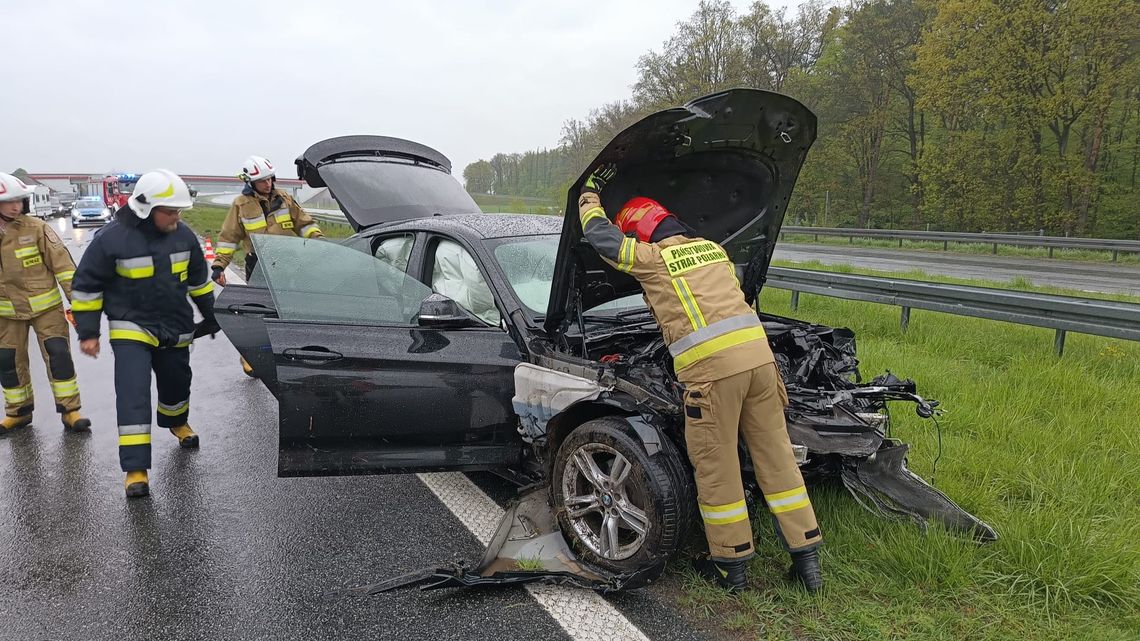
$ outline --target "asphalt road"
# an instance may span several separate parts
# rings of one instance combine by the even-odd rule
[[[920,269],[930,274],[976,279],[1007,281],[1020,277],[1038,285],[1049,285],[1090,292],[1101,292],[1140,295],[1140,267],[1048,259],[1019,258],[1002,256],[959,254],[949,252],[901,250],[784,243],[778,244],[773,258],[796,261],[817,260],[825,264],[845,264],[865,268],[889,271],[903,271]]]
[[[202,437],[200,451],[181,450],[172,436],[155,427],[150,498],[127,502],[118,461],[110,346],[97,361],[85,357],[73,346],[85,413],[95,423],[91,435],[66,435],[61,428],[38,350],[31,358],[37,408],[33,426],[0,439],[0,639],[404,639],[544,639],[603,638],[591,631],[589,620],[571,636],[524,588],[395,592],[376,596],[348,596],[340,591],[448,560],[479,561],[484,546],[416,476],[280,479],[276,478],[276,402],[260,383],[242,375],[235,350],[223,337],[194,344],[190,423]],[[663,589],[650,587],[609,601],[650,639],[700,639],[676,611]],[[92,232],[72,232],[63,220],[55,222],[78,260]],[[511,495],[511,488],[485,475],[472,476],[499,503]]]

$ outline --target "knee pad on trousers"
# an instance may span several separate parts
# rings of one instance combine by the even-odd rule
[[[12,348],[0,348],[0,385],[6,388],[14,388],[20,386],[20,382],[18,377],[16,361],[16,349]]]
[[[47,353],[51,375],[54,380],[67,380],[75,377],[74,366],[70,351],[68,339],[60,337],[52,337],[44,340],[44,346]]]

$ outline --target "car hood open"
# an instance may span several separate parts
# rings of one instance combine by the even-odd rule
[[[481,212],[478,205],[451,174],[451,161],[438,151],[416,142],[384,136],[356,135],[329,139],[313,144],[295,161],[298,177],[312,187],[327,187],[355,231],[379,224],[430,216]]]
[[[633,277],[608,267],[585,241],[581,231],[577,204],[580,188],[595,166],[614,163],[618,172],[600,196],[611,220],[630,197],[647,196],[660,202],[700,236],[722,244],[736,264],[745,266],[741,285],[749,301],[760,293],[787,205],[806,155],[816,136],[816,116],[801,103],[785,95],[752,89],[732,89],[693,100],[684,106],[654,113],[619,133],[586,168],[569,189],[545,327],[551,334],[565,330],[579,301],[583,310],[642,291]]]

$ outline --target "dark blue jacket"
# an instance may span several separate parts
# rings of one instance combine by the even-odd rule
[[[73,298],[72,308],[81,340],[99,337],[101,312],[105,312],[111,322],[112,339],[127,338],[164,346],[187,344],[186,336],[193,333],[195,326],[193,311],[187,299],[188,294],[206,321],[214,322],[214,295],[208,267],[196,236],[183,222],[171,233],[160,232],[150,219],[140,220],[129,207],[122,207],[116,212],[114,220],[97,233],[81,258],[72,284]],[[131,327],[130,331],[115,332],[117,328]],[[130,325],[141,327],[141,333]]]

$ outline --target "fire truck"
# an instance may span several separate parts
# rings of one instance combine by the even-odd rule
[[[124,173],[105,176],[102,180],[102,196],[104,204],[110,208],[115,209],[126,205],[128,199],[140,177],[138,174]]]

